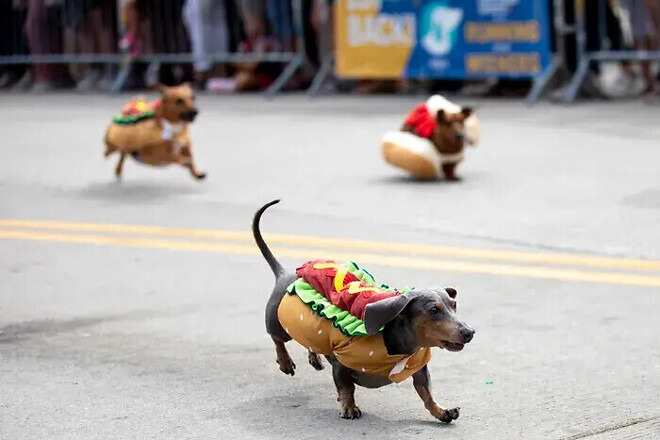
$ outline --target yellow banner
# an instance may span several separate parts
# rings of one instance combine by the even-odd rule
[[[366,78],[402,78],[416,38],[415,21],[415,13],[381,13],[379,0],[337,0],[335,4],[336,42],[336,63],[335,68],[338,75],[343,77]]]

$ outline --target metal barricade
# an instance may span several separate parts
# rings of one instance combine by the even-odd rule
[[[556,83],[571,76],[565,66],[566,54],[564,38],[575,33],[575,27],[566,21],[564,2],[566,0],[554,0],[552,3],[553,11],[554,51],[550,65],[533,81],[532,87],[526,98],[527,103],[534,103],[538,101],[540,97]]]
[[[600,41],[604,39],[606,28],[605,9],[607,0],[578,0],[576,3],[576,26],[577,44],[578,64],[577,69],[572,78],[562,97],[562,101],[566,103],[571,103],[575,101],[584,83],[591,64],[595,62],[616,61],[622,62],[629,61],[660,61],[660,50],[639,50],[609,50],[601,49],[594,51],[587,51],[586,8],[586,1],[590,1],[599,2],[598,26]],[[659,36],[660,28],[659,30],[656,23],[656,40]]]
[[[289,26],[291,43],[288,47],[275,40],[272,44],[280,49],[231,51],[227,43],[222,51],[208,39],[218,35],[217,28],[209,18],[213,12],[209,8],[231,4],[237,14],[240,1],[202,0],[0,0],[0,69],[9,70],[9,66],[27,68],[37,76],[62,74],[62,80],[71,75],[64,73],[82,65],[97,66],[115,66],[110,91],[121,91],[132,65],[184,64],[188,66],[195,64],[230,63],[234,64],[259,63],[284,66],[264,93],[271,95],[281,90],[292,77],[305,63],[305,43],[302,30],[303,0],[292,0]],[[261,19],[272,12],[265,7],[280,8],[288,4],[282,0],[267,2],[263,0]],[[226,16],[225,7],[224,24],[228,34],[237,22]],[[195,13],[201,23],[193,24]],[[239,29],[235,32],[246,34],[245,30]],[[129,32],[139,29],[140,35]],[[236,48],[240,39],[234,38]]]

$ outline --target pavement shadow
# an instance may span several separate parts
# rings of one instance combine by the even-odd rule
[[[384,176],[373,179],[372,182],[377,184],[396,185],[424,186],[445,185],[456,185],[462,182],[451,182],[441,178],[434,180],[422,180],[416,179],[411,176],[405,175],[392,175],[390,176]]]
[[[143,203],[159,201],[175,197],[190,195],[200,193],[200,188],[187,184],[180,184],[169,182],[140,181],[122,182],[113,181],[115,182],[95,183],[89,185],[81,190],[81,196],[86,199],[91,199],[107,201],[127,201],[137,203]]]
[[[268,396],[258,400],[244,403],[235,408],[232,418],[241,421],[246,430],[270,439],[289,439],[350,438],[379,438],[378,434],[387,433],[386,437],[402,439],[434,436],[446,429],[451,430],[456,429],[454,424],[445,424],[438,421],[420,419],[412,420],[386,420],[368,411],[358,420],[345,420],[340,418],[338,409],[314,407],[312,395],[298,393],[295,395]],[[324,435],[327,431],[334,432],[329,438]],[[292,431],[297,432],[292,438]]]

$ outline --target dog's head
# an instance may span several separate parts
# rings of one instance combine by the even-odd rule
[[[367,333],[371,335],[378,333],[379,329],[383,327],[383,339],[389,355],[412,354],[420,347],[438,347],[453,351],[459,351],[472,340],[475,330],[459,318],[456,311],[456,301],[457,291],[453,288],[447,288],[442,290],[414,290],[406,294],[393,297],[369,304],[365,309],[364,321]]]
[[[159,108],[160,116],[173,123],[180,122],[188,123],[193,122],[199,112],[195,106],[195,99],[194,92],[189,83],[184,83],[180,85],[169,87],[161,84],[157,84],[151,87],[162,94],[161,101]]]
[[[469,118],[473,111],[471,107],[463,107],[459,113],[449,113],[442,109],[438,110],[436,117],[437,124],[433,131],[432,138],[432,142],[438,147],[440,151],[453,152],[460,152],[463,148],[467,140],[465,129],[465,120]]]

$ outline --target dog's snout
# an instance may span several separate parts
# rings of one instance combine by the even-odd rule
[[[469,342],[473,339],[475,332],[475,330],[468,326],[462,326],[460,330],[461,337],[463,338],[464,343],[468,343]]]
[[[193,122],[197,115],[198,115],[198,111],[195,107],[181,114],[181,119],[188,122]]]

